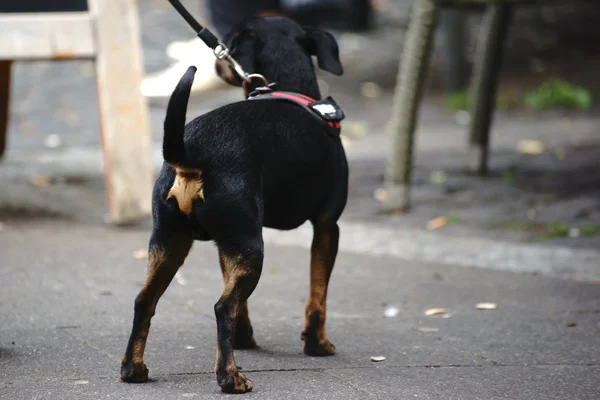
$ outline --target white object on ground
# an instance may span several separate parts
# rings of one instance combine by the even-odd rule
[[[493,310],[497,308],[497,304],[495,303],[479,303],[475,305],[475,308],[481,310]]]
[[[396,307],[392,305],[388,305],[390,306],[387,306],[384,312],[384,316],[389,318],[396,317],[399,313],[400,310]]]

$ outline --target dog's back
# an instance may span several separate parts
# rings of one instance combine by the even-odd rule
[[[325,126],[296,105],[287,102],[271,101],[243,101],[227,105],[196,118],[185,126],[185,112],[195,69],[191,66],[180,80],[169,102],[164,126],[163,155],[168,165],[201,171],[202,175],[203,195],[206,201],[224,180],[231,182],[237,192],[235,198],[243,196],[261,196],[264,209],[264,226],[280,229],[291,229],[295,228],[326,208],[337,219],[343,210],[347,193],[348,170],[344,151],[339,138],[329,135]],[[197,208],[200,213],[208,204],[199,203]]]

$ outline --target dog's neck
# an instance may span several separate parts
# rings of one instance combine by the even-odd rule
[[[268,60],[264,60],[260,68],[261,72],[270,83],[276,83],[273,90],[299,93],[313,98],[317,100],[321,100],[321,95],[311,60],[303,55],[287,54],[273,52],[269,54]]]
[[[283,75],[279,75],[266,73],[266,77],[269,82],[275,82],[274,90],[292,92],[302,94],[310,97],[316,100],[320,100],[321,96],[319,88],[315,77],[308,78],[305,80],[301,80],[296,77],[291,77],[287,74]]]

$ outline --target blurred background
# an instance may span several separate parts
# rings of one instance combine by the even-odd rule
[[[600,48],[600,3],[596,1],[557,1],[516,6],[504,51],[492,129],[488,176],[482,177],[465,172],[471,97],[470,89],[476,41],[481,36],[482,8],[443,10],[435,38],[416,135],[411,209],[404,213],[382,213],[384,175],[390,148],[390,120],[398,67],[405,60],[403,50],[414,0],[370,0],[371,13],[329,18],[323,25],[337,37],[345,73],[340,77],[317,71],[323,95],[331,95],[347,114],[341,131],[351,170],[348,206],[342,218],[340,252],[328,294],[328,335],[338,348],[338,356],[319,359],[302,357],[300,337],[308,288],[309,253],[312,231],[309,223],[291,232],[264,231],[266,254],[261,282],[250,300],[250,313],[260,350],[236,352],[237,361],[251,374],[258,397],[284,399],[447,398],[470,399],[597,399],[600,364]],[[143,284],[151,223],[149,218],[134,226],[118,228],[104,223],[107,210],[94,64],[90,61],[14,62],[6,153],[0,165],[0,399],[142,398],[159,400],[184,397],[221,398],[213,374],[215,326],[212,309],[221,292],[222,279],[213,245],[198,243],[160,302],[146,353],[153,382],[147,385],[122,385],[118,380],[118,367],[130,328],[134,297]],[[155,174],[161,166],[162,127],[168,95],[186,67],[194,63],[199,69],[187,114],[189,119],[244,96],[239,88],[227,87],[215,78],[213,56],[166,0],[138,0],[145,75],[139,89],[148,103]],[[24,11],[32,5],[82,7],[82,0],[0,1],[0,13]],[[203,23],[217,29],[204,0],[181,1]],[[324,16],[314,10],[295,14],[305,20]]]
[[[445,10],[437,32],[417,134],[413,211],[402,217],[380,216],[375,192],[381,187],[388,146],[386,128],[390,115],[394,87],[413,1],[396,0],[372,0],[372,16],[353,22],[329,19],[338,40],[346,73],[340,77],[318,72],[323,94],[331,94],[346,110],[343,137],[352,163],[351,198],[345,217],[417,229],[426,226],[427,221],[445,215],[450,222],[443,228],[454,234],[500,235],[508,240],[529,241],[559,240],[573,246],[597,246],[600,217],[597,197],[600,178],[599,165],[598,96],[600,88],[597,75],[600,59],[600,31],[594,27],[600,22],[600,5],[587,0],[517,7],[505,49],[499,84],[497,106],[491,137],[490,178],[471,177],[461,172],[467,141],[469,87],[475,43],[481,26],[482,9]],[[4,190],[0,198],[0,219],[22,218],[21,208],[33,213],[71,213],[100,218],[102,196],[93,194],[84,204],[66,193],[79,193],[84,187],[101,185],[101,155],[93,64],[85,61],[46,62],[14,63],[7,153],[0,167],[0,178],[11,181],[12,190]],[[160,145],[166,98],[186,67],[194,63],[200,68],[188,115],[194,116],[241,97],[239,89],[226,87],[215,78],[212,55],[166,0],[140,0],[139,9],[146,76],[142,88],[149,103],[156,166],[160,165]],[[214,28],[205,2],[188,0],[183,2],[198,19]],[[31,188],[28,181],[39,175],[53,184]],[[32,195],[39,190],[61,193],[58,197]]]

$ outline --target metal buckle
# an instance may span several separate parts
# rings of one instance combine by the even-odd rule
[[[213,49],[214,56],[215,55],[219,60],[223,60],[229,56],[229,50],[224,44],[220,43]]]
[[[247,79],[243,82],[242,86],[246,97],[249,97],[249,93],[248,91],[247,84],[251,83],[253,79],[258,79],[262,81],[264,85],[262,86],[267,87],[267,88],[271,86],[267,80],[263,75],[254,73],[252,74],[247,75]]]

